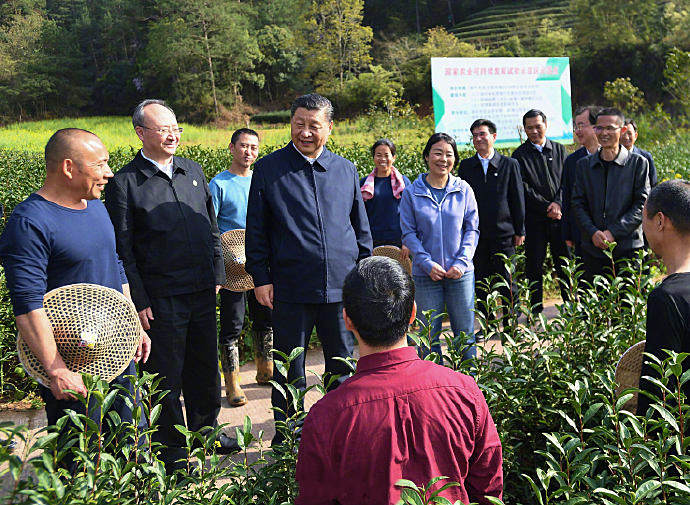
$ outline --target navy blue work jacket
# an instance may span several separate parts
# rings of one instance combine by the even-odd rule
[[[254,168],[249,196],[246,229],[246,269],[253,278],[255,286],[274,284],[274,299],[289,303],[332,303],[342,301],[342,288],[345,277],[360,259],[372,254],[372,239],[365,207],[360,192],[358,175],[353,163],[331,152],[325,148],[312,166],[291,144],[258,160]]]

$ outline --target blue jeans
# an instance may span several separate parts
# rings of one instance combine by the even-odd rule
[[[446,278],[439,281],[434,281],[428,276],[414,276],[415,288],[415,298],[418,318],[428,327],[429,323],[424,316],[423,311],[435,310],[431,317],[431,336],[432,342],[431,349],[424,347],[420,349],[423,357],[430,352],[436,352],[441,355],[440,333],[442,328],[442,318],[433,318],[444,312],[448,314],[456,346],[463,349],[463,360],[476,358],[476,352],[474,332],[474,310],[475,292],[474,271],[468,271],[459,279],[450,279]],[[465,332],[465,337],[461,336],[461,332]]]

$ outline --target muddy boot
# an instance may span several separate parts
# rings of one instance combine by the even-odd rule
[[[228,402],[231,407],[237,407],[247,404],[247,399],[240,386],[239,359],[237,347],[232,345],[225,345],[221,347],[221,363],[224,377],[226,392],[226,397]]]
[[[273,363],[271,350],[273,346],[273,334],[271,329],[267,331],[253,334],[253,338],[255,346],[255,362],[257,369],[256,380],[258,384],[264,385],[268,385],[273,377]]]

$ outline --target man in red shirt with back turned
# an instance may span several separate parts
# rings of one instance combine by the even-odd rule
[[[296,473],[300,489],[296,505],[327,504],[355,505],[374,504],[394,504],[400,499],[400,489],[394,485],[401,477],[425,486],[433,477],[447,476],[461,486],[449,488],[440,494],[453,501],[488,503],[484,496],[502,497],[503,478],[501,444],[486,402],[473,378],[429,361],[420,360],[414,348],[407,345],[406,335],[409,323],[415,318],[414,287],[412,279],[396,261],[383,257],[370,257],[361,261],[346,277],[343,289],[343,315],[346,326],[355,336],[359,344],[360,357],[355,374],[335,390],[331,391],[312,407],[303,426]],[[439,489],[446,481],[440,481],[432,489]]]

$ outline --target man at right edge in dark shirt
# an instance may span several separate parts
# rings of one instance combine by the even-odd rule
[[[661,350],[666,349],[678,352],[690,352],[690,182],[683,180],[672,180],[661,183],[651,191],[644,207],[642,227],[652,250],[661,258],[666,267],[668,276],[649,294],[647,306],[646,338],[645,351],[663,360],[669,355]],[[640,384],[640,389],[660,397],[661,393],[657,387],[643,377],[658,377],[656,371],[646,363],[642,368]],[[637,415],[645,415],[651,400],[643,394],[639,394]],[[686,398],[690,396],[690,382],[686,382],[684,392]],[[687,358],[683,364],[684,371],[690,368],[690,364]]]

